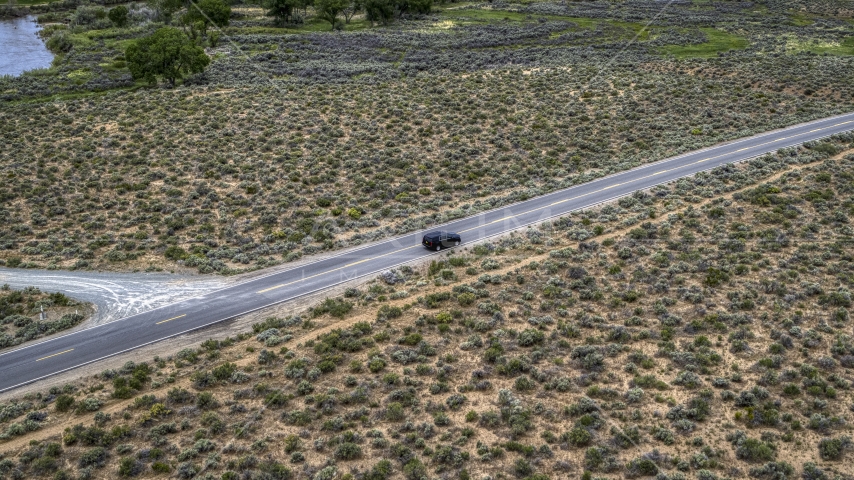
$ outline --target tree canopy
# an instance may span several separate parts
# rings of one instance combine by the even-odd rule
[[[293,23],[296,18],[296,10],[300,8],[304,8],[306,3],[305,0],[265,0],[264,5],[267,16],[276,18],[276,24],[283,25],[289,23]]]
[[[393,19],[395,12],[395,0],[362,0],[362,6],[364,9],[366,15],[366,19],[373,23],[378,22],[382,24],[386,24]]]
[[[187,9],[187,13],[182,17],[182,21],[186,24],[191,26],[200,25],[202,33],[206,35],[207,29],[210,25],[215,25],[218,27],[223,27],[228,25],[231,14],[231,9],[229,5],[222,0],[200,0],[196,2],[191,2]]]
[[[201,73],[210,62],[209,58],[201,47],[197,45],[178,29],[170,27],[162,27],[149,36],[141,38],[133,43],[126,49],[125,56],[128,67],[134,79],[144,79],[152,84],[156,83],[157,77],[161,77],[174,86],[177,80],[182,79],[186,74]]]
[[[314,5],[316,13],[318,18],[330,22],[334,31],[338,15],[347,8],[349,4],[349,0],[315,0]]]
[[[402,16],[406,14],[426,14],[430,12],[433,4],[433,0],[358,0],[353,5],[364,10],[367,19],[372,24],[376,23],[387,24],[396,16]]]
[[[115,26],[119,27],[123,27],[127,25],[129,11],[127,7],[123,5],[119,5],[109,10],[108,17]]]
[[[411,13],[425,14],[430,13],[432,6],[432,0],[397,0],[397,7],[400,14]]]
[[[148,0],[148,4],[156,13],[158,19],[168,24],[172,21],[172,15],[181,10],[184,6],[183,0]]]

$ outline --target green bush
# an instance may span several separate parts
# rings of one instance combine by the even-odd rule
[[[218,381],[223,382],[231,379],[235,372],[237,371],[237,367],[234,363],[226,362],[214,368],[211,372],[214,378]]]
[[[387,460],[381,460],[370,469],[365,475],[364,480],[387,480],[392,472],[392,464]]]
[[[334,457],[339,460],[352,460],[360,458],[362,456],[362,452],[361,448],[358,444],[347,442],[338,445],[334,453]]]
[[[660,471],[657,465],[652,459],[641,457],[632,460],[626,465],[627,475],[632,476],[654,476]]]
[[[378,373],[383,370],[386,366],[386,362],[382,359],[378,357],[374,357],[369,360],[368,365],[369,370],[373,373]]]
[[[777,454],[777,448],[773,443],[753,438],[747,437],[742,431],[738,431],[727,436],[736,447],[736,456],[738,458],[750,461],[771,461],[775,459]]]
[[[78,463],[81,468],[92,466],[98,468],[103,467],[109,455],[107,450],[102,447],[95,447],[84,452],[79,458]]]
[[[62,394],[57,397],[55,401],[55,410],[58,412],[67,412],[72,409],[75,402],[74,397],[66,394]]]
[[[215,409],[219,407],[219,403],[216,399],[211,392],[203,392],[198,395],[196,401],[196,405],[199,409],[204,410],[208,410]]]
[[[124,457],[120,460],[118,470],[118,474],[123,477],[129,477],[136,476],[142,469],[142,465],[132,458],[128,457]]]
[[[519,476],[522,477],[529,475],[533,473],[533,468],[527,460],[521,458],[516,460],[513,467],[514,473]]]
[[[269,392],[265,397],[265,404],[271,408],[282,408],[287,406],[289,400],[288,395],[280,391]]]
[[[524,375],[517,378],[514,383],[514,387],[517,391],[524,392],[528,392],[536,389],[537,385],[535,381]]]
[[[729,280],[729,275],[722,270],[715,268],[709,268],[706,275],[704,282],[707,286],[714,287],[721,285]]]
[[[318,306],[312,309],[312,317],[318,317],[327,313],[336,318],[342,318],[353,309],[353,304],[344,300],[327,298]]]
[[[543,332],[536,329],[531,329],[529,328],[520,333],[517,341],[520,347],[528,347],[540,344],[544,341],[545,335]]]
[[[586,428],[576,427],[562,435],[562,439],[571,445],[578,447],[588,446],[592,439],[592,435]]]
[[[386,420],[394,422],[399,422],[405,420],[405,413],[404,408],[402,404],[398,402],[393,402],[388,405],[386,409],[385,416]]]
[[[395,306],[383,305],[378,309],[376,319],[379,320],[387,320],[401,317],[404,311],[399,307]]]
[[[819,441],[818,448],[820,457],[824,460],[831,461],[839,460],[842,458],[845,451],[850,449],[852,445],[851,439],[846,436],[835,438],[824,438]]]
[[[178,246],[173,245],[166,248],[164,255],[167,259],[175,261],[188,259],[189,255],[184,249]]]
[[[458,303],[462,306],[470,306],[475,303],[476,298],[475,294],[469,293],[462,293],[457,296]]]
[[[123,5],[119,5],[110,9],[107,16],[113,24],[117,27],[121,28],[126,26],[128,21],[128,8]]]

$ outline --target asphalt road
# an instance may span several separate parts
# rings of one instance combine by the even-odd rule
[[[84,322],[85,328],[106,323],[199,296],[212,291],[221,289],[236,283],[235,279],[218,276],[180,275],[165,273],[121,273],[115,272],[67,271],[10,268],[0,268],[0,284],[8,284],[14,289],[22,289],[33,285],[44,292],[61,292],[78,300],[91,303],[97,308],[95,314]],[[48,321],[57,321],[58,317],[49,316]]]
[[[117,354],[320,290],[356,278],[380,272],[401,264],[435,254],[419,245],[423,231],[418,231],[288,270],[261,277],[184,301],[0,354],[0,392],[4,391]],[[783,148],[854,129],[854,113],[808,123],[716,146],[667,159],[549,194],[445,224],[440,228],[461,233],[465,243],[509,232],[524,226],[585,208],[725,164],[741,161]]]

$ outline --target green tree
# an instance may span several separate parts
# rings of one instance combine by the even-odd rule
[[[315,5],[315,0],[300,0],[301,2],[301,7],[303,11],[303,18],[307,18],[308,12],[308,7],[314,7]]]
[[[341,11],[345,19],[345,23],[349,24],[354,15],[362,11],[363,5],[362,0],[349,0],[346,7]]]
[[[223,27],[228,25],[231,13],[230,6],[222,0],[200,0],[197,2],[191,2],[182,18],[182,22],[192,28],[199,28],[204,36],[207,34],[207,30],[210,25],[215,25],[218,27]]]
[[[362,0],[362,8],[364,9],[367,19],[372,25],[376,22],[383,24],[389,23],[393,17],[395,12],[395,5],[393,0]]]
[[[119,27],[123,27],[127,25],[128,19],[128,8],[122,4],[111,9],[108,13],[108,17],[115,26]]]
[[[281,26],[289,23],[293,23],[296,19],[296,10],[299,8],[303,8],[304,4],[301,0],[265,0],[264,7],[266,10],[266,16],[275,18],[277,24]]]
[[[314,5],[317,17],[323,20],[330,22],[334,31],[337,21],[337,16],[348,6],[349,0],[315,0]]]
[[[184,6],[183,0],[149,0],[148,4],[157,14],[158,19],[168,24],[171,22],[172,16]]]
[[[398,0],[396,4],[399,16],[409,13],[425,14],[430,13],[432,6],[432,0]]]
[[[162,77],[174,87],[176,80],[183,78],[187,74],[202,72],[211,61],[202,48],[198,46],[179,30],[171,27],[162,27],[149,36],[141,38],[126,48],[125,56],[128,68],[135,79],[144,79],[153,85],[158,77]]]

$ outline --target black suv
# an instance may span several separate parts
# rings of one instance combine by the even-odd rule
[[[426,248],[438,251],[443,248],[456,246],[461,243],[461,238],[459,234],[443,231],[436,231],[428,233],[423,236],[422,243]]]

